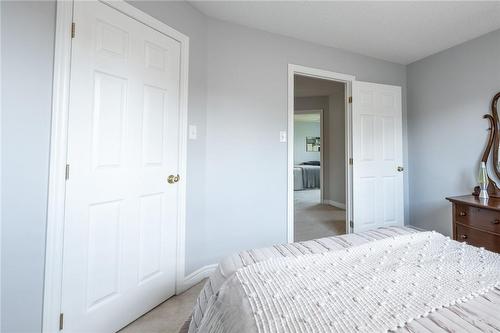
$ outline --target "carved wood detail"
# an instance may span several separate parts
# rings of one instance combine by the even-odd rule
[[[483,118],[488,119],[490,123],[489,132],[490,130],[488,141],[485,149],[483,153],[481,161],[486,163],[488,166],[488,159],[492,154],[493,160],[493,168],[496,175],[498,179],[500,179],[499,156],[498,152],[500,145],[500,139],[499,126],[500,122],[497,108],[500,97],[500,92],[493,97],[491,104],[491,114],[484,115]],[[500,198],[500,189],[496,183],[488,176],[489,180],[489,184],[487,190],[490,197]],[[473,195],[478,196],[480,191],[479,186],[476,186],[474,189]],[[493,147],[493,154],[490,153]]]

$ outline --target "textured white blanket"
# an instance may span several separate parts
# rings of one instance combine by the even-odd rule
[[[236,278],[241,284],[251,306],[258,332],[383,332],[400,327],[417,318],[425,316],[439,308],[461,302],[500,286],[500,255],[453,241],[435,232],[424,232],[374,242],[344,250],[304,256],[297,258],[281,258],[264,261],[241,269],[236,273]],[[233,316],[229,313],[218,313],[225,318]]]

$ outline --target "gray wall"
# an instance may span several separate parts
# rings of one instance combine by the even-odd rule
[[[326,157],[328,168],[326,174],[327,184],[324,195],[326,200],[331,200],[337,203],[346,204],[346,184],[345,180],[346,176],[345,145],[345,94],[336,93],[329,96],[329,111],[327,117],[328,130],[326,134],[327,146]]]
[[[294,119],[294,163],[297,164],[308,161],[320,161],[320,152],[316,152],[306,151],[306,137],[320,137],[320,122],[298,120]]]
[[[206,263],[216,262],[227,254],[244,249],[263,246],[286,241],[287,179],[287,144],[279,142],[279,132],[287,128],[287,64],[292,63],[356,75],[359,80],[398,85],[406,91],[406,67],[379,60],[231,24],[210,19],[208,23],[207,96],[207,159],[206,182],[207,186],[206,227],[207,244]],[[406,105],[405,96],[402,105]]]
[[[1,1],[1,28],[2,52],[1,56],[2,76],[2,116],[1,121],[2,131],[2,175],[1,290],[1,332],[38,332],[41,326],[44,262],[49,145],[52,85],[52,78],[55,17],[55,5],[53,1],[35,2],[7,2]]]
[[[408,127],[410,159],[410,200],[411,224],[426,229],[433,229],[449,235],[451,231],[451,204],[443,199],[447,196],[470,194],[475,185],[480,157],[485,146],[488,134],[488,122],[481,117],[489,112],[489,105],[494,94],[500,91],[500,30],[494,32],[429,57],[408,66]]]

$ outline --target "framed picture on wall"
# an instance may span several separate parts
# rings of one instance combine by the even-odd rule
[[[306,152],[320,152],[320,137],[306,137]]]

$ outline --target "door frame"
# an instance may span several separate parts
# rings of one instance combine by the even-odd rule
[[[302,110],[294,110],[294,116],[297,114],[311,114],[320,113],[320,202],[323,203],[324,197],[323,198],[324,192],[324,141],[323,137],[324,133],[324,109],[304,109]]]
[[[59,331],[62,295],[63,247],[65,212],[67,149],[68,145],[68,130],[71,60],[73,10],[74,0],[57,0],[55,46],[54,63],[50,152],[47,213],[44,290],[42,321],[42,333],[55,333]],[[189,60],[189,37],[183,34],[122,0],[97,0],[112,8],[180,42],[180,61],[179,106],[180,110],[179,121],[179,173],[186,179],[187,145],[188,78]],[[178,204],[176,270],[176,293],[183,291],[185,275],[185,231],[186,209],[186,182],[181,180],[178,184],[179,200]],[[78,37],[78,26],[75,33]]]
[[[352,156],[352,102],[349,97],[352,97],[352,87],[355,80],[355,76],[306,66],[292,64],[288,64],[288,108],[287,117],[288,121],[287,128],[288,135],[287,136],[287,179],[287,231],[286,238],[289,243],[294,242],[294,181],[293,177],[294,157],[293,158],[294,149],[294,76],[297,75],[345,83],[346,87],[345,94],[345,149],[346,191],[346,232],[350,234],[351,230],[350,223],[352,219],[352,165],[349,160]]]

